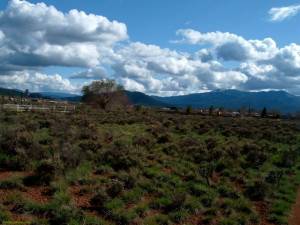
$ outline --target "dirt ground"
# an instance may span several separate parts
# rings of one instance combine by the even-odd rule
[[[291,213],[289,220],[289,225],[300,225],[300,188],[298,191],[297,198],[296,202],[293,207]]]

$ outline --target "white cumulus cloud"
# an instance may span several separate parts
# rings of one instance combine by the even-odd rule
[[[178,30],[177,35],[182,38],[174,43],[198,45],[200,49],[195,55],[201,59],[204,57],[221,65],[222,75],[217,72],[211,74],[214,79],[207,79],[207,75],[214,70],[206,71],[202,79],[206,84],[208,89],[212,89],[218,87],[234,88],[248,90],[277,89],[284,89],[290,91],[295,94],[300,94],[300,91],[296,88],[300,86],[300,45],[294,43],[281,47],[277,46],[276,42],[270,38],[266,38],[262,40],[248,40],[235,34],[218,32],[202,33],[198,31],[190,29]],[[222,68],[222,64],[227,61],[234,61],[239,65],[226,69]],[[219,85],[219,80],[226,84]],[[203,74],[204,68],[198,71]]]
[[[124,85],[126,89],[140,91],[156,95],[176,95],[207,91],[217,89],[237,89],[248,90],[281,89],[288,90],[295,94],[300,94],[300,46],[294,43],[279,47],[272,38],[268,37],[261,39],[249,39],[233,33],[216,31],[212,32],[203,32],[191,29],[181,29],[176,32],[178,40],[173,42],[177,44],[195,45],[196,50],[192,52],[183,52],[169,48],[163,48],[157,45],[133,42],[128,37],[126,24],[120,22],[109,20],[105,16],[90,14],[74,9],[67,12],[63,12],[44,3],[31,3],[25,0],[10,0],[6,9],[0,12],[0,86],[22,89],[27,88],[34,91],[52,91],[79,92],[81,86],[96,79],[112,78]],[[79,72],[74,72],[68,76],[63,76],[58,74],[50,75],[44,74],[43,69],[50,66],[54,67],[59,66],[77,68]],[[275,18],[286,18],[286,13],[273,10],[274,14],[279,13]]]
[[[97,66],[115,44],[128,38],[126,25],[116,21],[110,21],[105,17],[92,14],[86,14],[85,12],[74,9],[66,13],[61,12],[54,7],[41,3],[34,4],[21,0],[10,0],[7,8],[0,13],[0,41],[2,50],[7,54],[1,53],[0,60],[16,66],[49,66],[56,65],[63,66],[92,67]]]
[[[52,75],[48,75],[43,73],[32,71],[21,71],[17,72],[14,72],[14,74],[2,75],[0,77],[0,86],[9,88],[14,89],[19,89],[21,90],[28,89],[32,92],[45,91],[56,91],[76,93],[79,91],[79,87],[73,84],[68,80],[57,74]]]
[[[257,60],[262,59],[267,59],[275,55],[277,50],[276,42],[270,38],[266,38],[262,40],[247,40],[240,36],[227,32],[220,32],[218,31],[214,32],[202,33],[198,31],[191,29],[179,29],[176,33],[181,39],[174,43],[184,43],[196,45],[211,45],[214,49],[217,56],[218,57],[226,61],[231,60],[239,61],[253,59]]]
[[[300,5],[290,5],[292,6],[280,7],[275,7],[270,9],[269,11],[270,21],[277,22],[279,22],[291,17],[295,16],[296,15],[300,12]]]

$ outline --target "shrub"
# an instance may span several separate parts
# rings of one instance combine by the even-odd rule
[[[293,166],[294,165],[297,158],[298,158],[298,152],[292,149],[287,149],[289,150],[283,151],[281,152],[279,156],[279,157],[275,163],[277,166],[285,168],[289,168]]]
[[[108,173],[112,173],[114,172],[112,168],[109,166],[105,165],[101,165],[97,167],[95,173],[95,174],[100,175],[106,174]]]
[[[85,162],[81,164],[75,169],[70,171],[66,174],[66,179],[69,183],[74,184],[78,183],[81,184],[88,184],[92,182],[93,181],[89,180],[90,176],[92,172],[92,166],[89,162]]]
[[[168,212],[170,211],[179,210],[184,204],[186,200],[186,194],[182,193],[176,193],[172,194],[170,203],[165,206],[165,210]]]
[[[6,180],[1,180],[0,183],[0,189],[22,189],[24,188],[23,184],[22,179],[21,177],[13,177],[11,178],[10,178]]]
[[[285,215],[283,216],[284,215],[279,215],[275,213],[271,213],[268,218],[270,222],[274,223],[275,224],[284,225],[288,225],[288,221]]]
[[[260,151],[255,151],[251,150],[253,151],[249,151],[246,156],[246,160],[249,166],[253,167],[257,167],[262,165],[267,159],[267,155],[264,152]]]
[[[132,142],[134,146],[139,146],[147,148],[145,149],[149,149],[151,148],[153,144],[151,139],[147,137],[143,136],[137,136],[133,137],[133,138]]]
[[[7,212],[5,211],[3,206],[1,204],[0,206],[0,224],[4,224],[4,222],[9,220],[9,217]]]
[[[231,188],[230,189],[230,184],[224,184],[226,185],[222,185],[218,187],[218,191],[220,195],[220,196],[228,198],[237,199],[239,197],[236,191]]]
[[[137,180],[136,177],[135,177],[132,175],[125,173],[121,173],[123,172],[119,173],[118,178],[121,179],[119,180],[123,182],[124,186],[124,188],[129,189],[131,189],[135,187],[136,185]]]
[[[273,170],[271,171],[270,171],[265,179],[265,181],[276,186],[277,185],[279,184],[281,179],[283,175],[283,171],[281,170]]]
[[[215,139],[211,137],[205,140],[205,141],[207,149],[210,150],[214,149],[217,145],[218,144],[216,139]]]
[[[18,213],[24,213],[26,211],[25,208],[25,200],[23,196],[19,193],[15,194],[12,194],[8,195],[3,204],[6,205],[10,205],[11,207],[11,211]]]
[[[216,166],[215,163],[214,163],[210,161],[211,162],[205,163],[207,164],[202,164],[200,168],[199,169],[199,174],[206,179],[206,182],[209,187],[210,185],[210,179],[212,176]]]
[[[139,188],[135,188],[129,191],[128,191],[122,195],[122,198],[125,203],[134,203],[140,200],[140,199],[144,193],[144,189],[143,191],[142,189],[138,187]]]
[[[65,225],[74,223],[74,221],[78,221],[78,224],[82,224],[84,216],[82,212],[75,208],[69,205],[63,205],[58,208],[52,209],[50,214],[49,217],[50,217],[49,222],[50,225],[64,224]]]
[[[82,151],[86,152],[89,151],[93,151],[91,152],[96,153],[98,149],[99,149],[103,146],[101,144],[95,141],[91,140],[86,140],[82,141],[79,145],[79,147],[80,147]]]
[[[190,192],[192,195],[200,197],[207,194],[208,192],[209,194],[209,189],[206,185],[200,184],[191,184],[189,188]]]
[[[109,218],[115,220],[120,220],[120,218],[119,217],[124,206],[124,202],[120,199],[119,198],[115,198],[109,201],[108,201],[104,204],[102,212]]]
[[[179,147],[175,144],[170,144],[168,145],[163,147],[162,151],[167,154],[170,155],[176,155],[179,150]]]
[[[47,219],[44,219],[34,218],[32,222],[31,220],[31,225],[49,225],[49,223]]]
[[[108,195],[104,191],[100,191],[90,199],[90,203],[92,207],[99,211],[100,210],[102,210],[104,206],[109,200],[110,199]]]
[[[1,130],[0,141],[0,149],[5,153],[9,155],[14,155],[16,154],[17,140],[17,136],[16,134],[18,133],[17,129],[10,129],[12,128],[8,129],[4,132],[4,130]]]
[[[162,134],[164,135],[160,135],[157,139],[157,143],[159,144],[163,144],[167,143],[171,141],[171,136],[168,134]]]
[[[225,218],[221,219],[221,221],[217,224],[222,225],[239,225],[244,223],[238,223],[238,222],[235,217],[233,220],[232,218]]]
[[[70,143],[69,142],[65,142],[62,146],[59,153],[60,153],[60,158],[63,163],[64,167],[65,170],[70,168],[74,168],[78,166],[81,163],[86,160],[87,155],[86,152],[82,151],[79,146],[74,146]]]
[[[114,181],[107,190],[106,189],[108,195],[113,198],[117,197],[123,190],[124,188],[123,183],[119,181]]]
[[[135,209],[135,213],[140,217],[144,217],[146,211],[147,212],[149,210],[148,205],[140,205],[142,206],[137,206]]]
[[[207,208],[212,206],[214,200],[213,196],[208,195],[203,197],[200,199],[201,204],[205,207]]]
[[[251,200],[256,201],[264,200],[268,192],[268,185],[263,181],[257,180],[259,181],[256,181],[252,184],[246,186],[245,193],[245,195],[249,197]]]
[[[182,210],[178,211],[176,211],[169,214],[169,216],[172,221],[173,222],[177,224],[179,223],[188,217],[188,213],[186,211]]]
[[[54,164],[53,166],[53,162],[49,161],[42,161],[39,166],[35,169],[34,175],[27,177],[24,179],[24,183],[27,185],[48,185],[55,179],[56,175],[56,169]]]
[[[154,217],[154,221],[159,225],[169,225],[169,220],[168,216],[160,214],[155,216]]]
[[[121,142],[115,142],[114,144],[109,150],[104,153],[103,158],[104,162],[109,164],[116,170],[120,170],[124,169],[127,170],[131,167],[137,166],[139,163],[139,161],[136,156],[134,151],[130,150],[131,146]]]

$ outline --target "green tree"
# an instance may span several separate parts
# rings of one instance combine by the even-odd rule
[[[267,117],[267,111],[266,107],[264,107],[261,113],[261,117],[263,118]]]
[[[191,114],[192,111],[192,107],[191,106],[187,106],[186,109],[186,114]]]
[[[209,111],[209,115],[213,115],[214,110],[214,106],[210,106]]]

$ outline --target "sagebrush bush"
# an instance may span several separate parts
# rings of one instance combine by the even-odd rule
[[[99,192],[95,194],[90,200],[90,202],[91,206],[97,210],[103,210],[104,206],[109,200],[110,199],[106,192],[104,191],[97,191]]]
[[[125,143],[119,142],[115,142],[113,146],[108,150],[104,153],[103,158],[104,163],[106,163],[116,170],[120,170],[124,169],[126,170],[139,164],[139,160],[136,155],[134,150],[133,147]]]
[[[267,195],[269,190],[269,186],[263,181],[262,180],[259,180],[255,181],[253,182],[255,183],[247,185],[245,191],[245,195],[249,197],[251,200],[258,201],[264,200],[264,199]]]
[[[113,181],[109,187],[108,187],[106,191],[108,195],[112,198],[114,198],[121,194],[122,190],[123,192],[124,187],[123,183],[119,181]]]
[[[189,116],[181,109],[165,112],[146,108],[141,111],[131,109],[120,111],[101,111],[78,104],[78,111],[67,114],[59,114],[50,112],[14,113],[0,112],[0,186],[2,195],[0,203],[4,207],[0,211],[0,222],[6,212],[15,216],[26,214],[33,224],[68,224],[72,225],[127,224],[186,224],[190,222],[197,224],[258,224],[263,210],[264,217],[279,224],[285,222],[295,198],[300,179],[299,152],[300,131],[295,121],[289,120],[258,119],[245,117],[241,118],[231,118],[199,115],[196,109]],[[13,170],[23,170],[24,177],[16,178]]]

